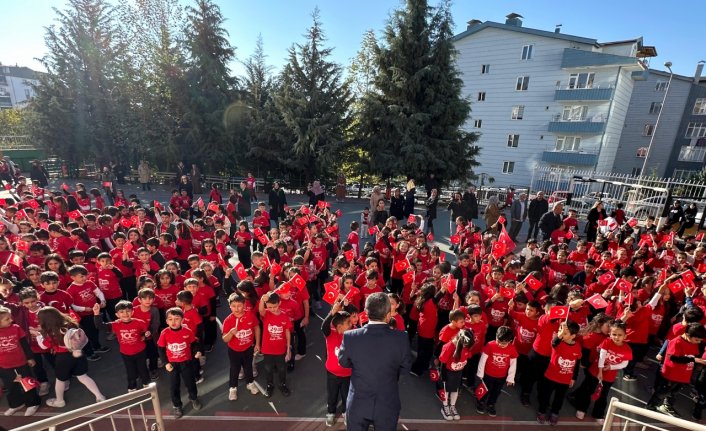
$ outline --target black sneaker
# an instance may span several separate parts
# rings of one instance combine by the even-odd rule
[[[530,398],[529,394],[521,394],[521,404],[526,407],[529,407],[530,405]]]
[[[286,384],[282,384],[284,385],[281,385],[280,389],[284,397],[289,397],[291,393],[290,389],[288,388]]]
[[[159,373],[157,371],[154,371],[150,372],[150,379],[153,381],[157,381],[159,378]]]
[[[488,405],[487,408],[487,414],[491,417],[496,417],[497,415],[497,413],[494,405]]]
[[[482,415],[486,413],[486,409],[482,402],[477,402],[476,405],[476,411],[477,413]]]
[[[192,408],[194,411],[198,411],[202,409],[203,406],[200,400],[196,399],[191,401],[192,407]]]
[[[292,371],[295,369],[295,362],[293,361],[289,361],[287,365],[287,371],[291,372]]]
[[[95,353],[94,354],[87,357],[86,359],[89,361],[93,362],[97,361],[101,359],[101,356]]]
[[[264,396],[267,398],[271,398],[273,394],[274,386],[270,384],[268,384],[265,390]]]
[[[178,419],[182,417],[183,415],[183,411],[182,407],[174,407],[173,410],[173,414],[175,419]]]
[[[110,351],[111,350],[110,347],[104,346],[102,346],[93,350],[97,353],[106,353]]]

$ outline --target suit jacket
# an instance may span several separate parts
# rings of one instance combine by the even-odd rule
[[[345,333],[338,355],[341,366],[353,369],[347,402],[347,414],[371,420],[384,417],[398,417],[401,406],[399,392],[398,380],[400,373],[407,373],[412,365],[409,341],[406,333],[391,328],[387,325],[379,324],[368,324],[362,328],[349,331]]]
[[[524,221],[526,219],[528,212],[528,202],[524,200],[524,212],[522,209],[522,202],[518,199],[519,200],[514,200],[511,206],[511,218],[513,221],[516,220]]]
[[[528,216],[531,221],[538,221],[548,210],[548,201],[545,199],[540,200],[536,198],[531,200],[529,205],[528,212]]]

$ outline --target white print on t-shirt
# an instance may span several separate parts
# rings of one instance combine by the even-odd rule
[[[501,310],[491,308],[490,313],[493,321],[501,320],[505,315],[505,312]]]
[[[507,366],[509,357],[509,355],[503,355],[495,354],[492,356],[492,360],[493,364],[499,368],[503,368]]]
[[[138,339],[139,335],[135,331],[129,330],[120,330],[119,333],[121,340],[126,343],[131,344],[135,342]]]
[[[463,361],[459,362],[451,362],[450,367],[451,370],[454,371],[459,371],[461,370],[466,366],[467,362],[468,361]]]
[[[613,365],[620,364],[623,360],[623,355],[621,354],[617,354],[611,351],[606,351],[606,364]]]
[[[109,286],[109,280],[105,279],[99,279],[99,287],[101,287],[103,291],[104,289],[102,288],[105,288]]]
[[[9,337],[0,337],[0,353],[8,353],[12,352],[18,348],[18,340],[14,335]]]
[[[82,290],[78,292],[78,293],[82,300],[83,301],[87,302],[93,299],[95,299],[94,293],[90,290]]]
[[[168,343],[167,348],[171,353],[173,359],[178,359],[182,358],[186,356],[187,342],[182,342],[180,343]]]
[[[520,336],[521,341],[523,344],[527,344],[534,341],[536,334],[534,331],[526,329],[525,328],[520,326],[518,331]]]
[[[340,349],[340,347],[335,347],[334,350],[334,354],[337,358],[338,357]]]
[[[558,364],[560,368],[560,374],[573,374],[574,367],[575,363],[575,360],[571,359],[566,359],[559,356],[558,359]]]
[[[284,328],[285,327],[276,325],[268,324],[268,332],[270,335],[270,339],[271,341],[282,340],[283,338]]]
[[[652,314],[651,317],[652,321],[656,324],[654,325],[660,325],[663,319],[663,316],[660,314]]]
[[[238,330],[235,334],[235,336],[238,340],[243,341],[249,341],[251,338],[253,333],[252,329],[245,329],[241,330]]]

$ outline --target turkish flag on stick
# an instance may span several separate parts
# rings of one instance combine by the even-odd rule
[[[564,319],[568,318],[569,310],[569,306],[562,306],[554,305],[550,310],[548,314],[549,318],[552,319]]]
[[[609,305],[608,302],[599,294],[597,293],[592,296],[585,301],[592,305],[594,309],[601,309],[605,308]]]
[[[476,399],[480,400],[488,393],[488,389],[487,387],[482,380],[481,380],[480,384],[476,387],[475,393]]]
[[[334,305],[340,293],[339,289],[337,287],[337,282],[330,282],[325,284],[325,293],[322,299],[331,305]]]

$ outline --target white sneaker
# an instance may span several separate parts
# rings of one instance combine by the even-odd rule
[[[295,361],[298,361],[304,358],[307,355],[303,355],[297,354],[295,356]]]
[[[575,416],[576,416],[577,419],[582,420],[585,418],[585,412],[581,411],[577,411]]]
[[[49,392],[50,386],[49,382],[42,382],[40,385],[38,392],[39,397],[47,395]]]
[[[196,384],[200,384],[204,382],[204,377],[203,376],[199,377],[196,381]]]
[[[250,392],[250,393],[254,395],[258,394],[259,391],[254,382],[247,384],[246,387]]]
[[[7,409],[4,413],[5,416],[10,416],[14,415],[17,412],[21,410],[26,406],[24,404],[20,406],[15,408],[11,408]]]
[[[241,369],[241,371],[239,373],[238,378],[239,380],[243,380],[245,378],[245,374],[243,369]]]
[[[59,408],[65,407],[66,404],[64,400],[58,400],[55,398],[51,398],[46,400],[46,405],[50,407]]]
[[[39,405],[35,405],[37,406],[31,406],[27,408],[24,414],[25,417],[32,416],[38,411],[39,407]]]
[[[237,388],[235,388],[231,387],[230,389],[229,387],[228,400],[232,401],[236,401],[237,399]]]
[[[603,418],[598,418],[600,419],[596,419],[596,421],[599,425],[603,425],[605,421],[605,419]]]
[[[335,423],[335,414],[330,414],[329,412],[327,415],[326,413],[326,418],[325,423],[327,427],[332,427]]]

